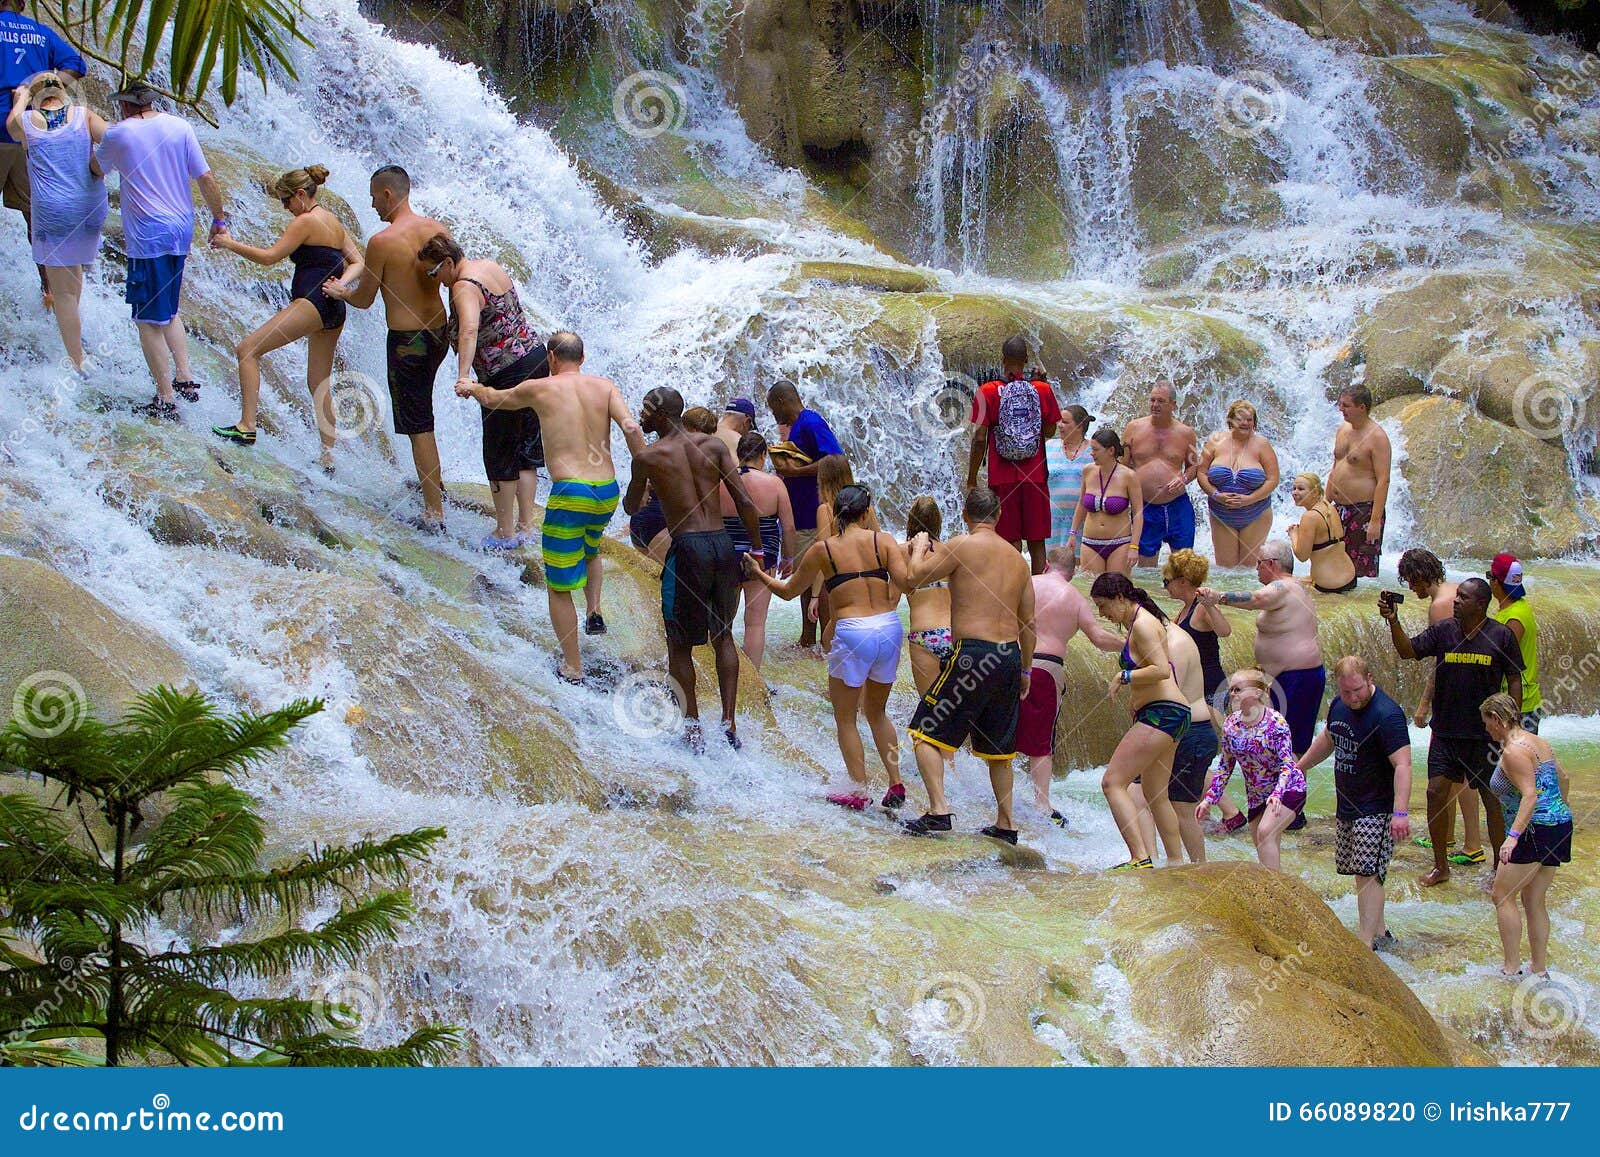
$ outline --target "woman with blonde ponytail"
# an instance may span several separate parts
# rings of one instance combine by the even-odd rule
[[[226,249],[258,265],[269,266],[288,258],[295,268],[291,286],[291,302],[237,346],[242,414],[234,426],[212,428],[214,434],[238,445],[255,445],[261,363],[262,356],[304,338],[308,339],[307,384],[313,398],[322,446],[320,461],[325,474],[334,474],[332,450],[337,434],[330,386],[334,354],[345,319],[346,304],[325,295],[324,284],[336,280],[345,287],[353,286],[363,272],[362,258],[337,216],[316,201],[317,191],[329,177],[327,168],[317,165],[284,173],[267,190],[293,217],[273,246],[262,250],[236,241],[225,227],[212,240],[213,247]]]

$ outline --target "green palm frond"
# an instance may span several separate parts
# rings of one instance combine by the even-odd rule
[[[170,30],[169,65],[165,92],[180,103],[193,106],[204,98],[221,64],[219,85],[224,104],[232,104],[238,93],[239,68],[246,65],[265,81],[268,67],[277,67],[293,77],[292,45],[310,43],[298,26],[304,11],[302,0],[35,0],[36,8],[51,20],[80,53],[118,70],[122,78],[147,77],[156,64],[164,35]]]

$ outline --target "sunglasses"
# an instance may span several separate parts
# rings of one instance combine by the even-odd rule
[[[437,280],[441,269],[448,259],[444,259],[439,262],[427,272],[427,276],[431,279]]]

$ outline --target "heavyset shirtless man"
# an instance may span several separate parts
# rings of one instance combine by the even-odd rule
[[[1194,428],[1175,419],[1176,393],[1171,381],[1160,380],[1149,391],[1149,416],[1130,421],[1122,436],[1125,448],[1124,463],[1134,469],[1140,480],[1144,502],[1143,530],[1137,548],[1139,568],[1156,566],[1163,541],[1173,550],[1194,548],[1196,515],[1187,489],[1198,473],[1199,453]]]

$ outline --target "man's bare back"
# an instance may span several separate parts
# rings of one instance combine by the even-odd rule
[[[1100,649],[1120,650],[1120,641],[1097,624],[1092,606],[1064,575],[1050,571],[1032,578],[1035,602],[1036,642],[1037,653],[1065,655],[1069,640],[1081,631]]]
[[[495,408],[533,408],[539,416],[547,470],[552,480],[610,481],[616,474],[611,447],[610,425],[614,421],[629,441],[643,447],[642,436],[615,382],[571,368],[544,378],[530,379],[506,391],[493,391],[479,385],[472,394]]]
[[[1123,435],[1127,460],[1139,477],[1145,503],[1165,504],[1180,496],[1186,488],[1185,470],[1199,460],[1195,429],[1174,419],[1168,425],[1158,426],[1150,416],[1130,421]]]
[[[636,489],[641,497],[647,482],[661,502],[667,525],[673,535],[723,530],[719,487],[726,484],[737,508],[749,510],[755,531],[752,541],[760,541],[759,523],[726,444],[714,435],[699,434],[682,428],[665,434],[656,442],[645,447],[634,457],[634,472],[624,506],[630,514],[637,509]]]
[[[1004,644],[1019,641],[1032,601],[1032,568],[1015,547],[1000,538],[987,523],[967,535],[955,537],[946,545],[955,562],[950,577],[952,638],[977,639]]]
[[[448,320],[439,284],[428,277],[416,256],[424,244],[434,236],[449,231],[439,222],[405,209],[369,241],[366,252],[366,266],[382,294],[388,326],[391,330],[409,332],[442,329]]]
[[[1374,501],[1378,485],[1378,465],[1380,461],[1388,462],[1390,454],[1390,441],[1382,426],[1369,418],[1360,429],[1348,421],[1341,424],[1335,438],[1334,463],[1329,475],[1326,492],[1330,501],[1345,504]]]

